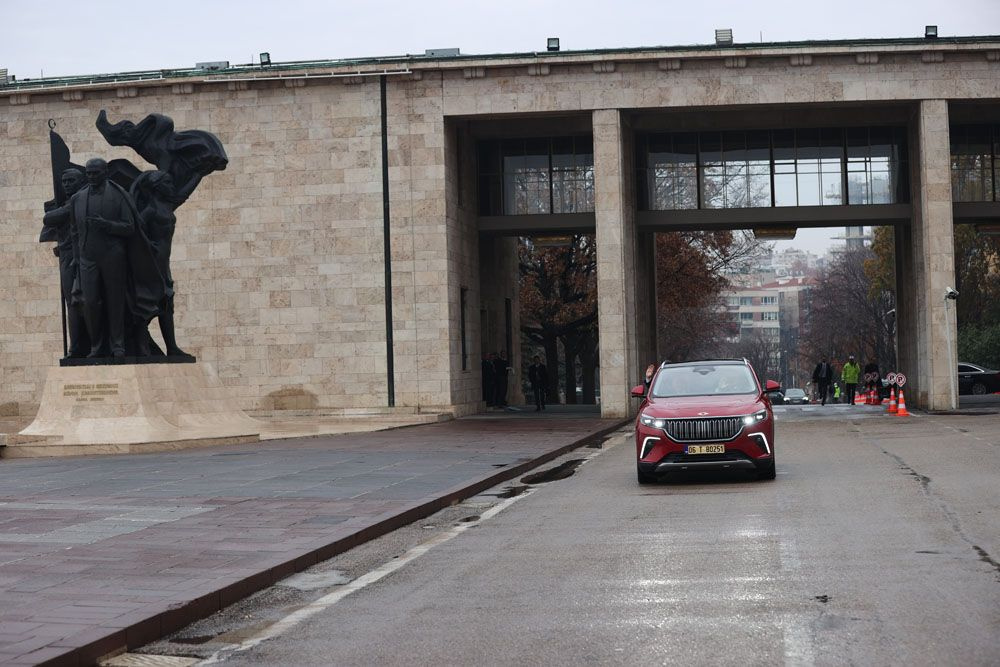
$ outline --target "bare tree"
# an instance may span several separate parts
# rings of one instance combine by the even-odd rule
[[[863,364],[874,359],[883,370],[895,365],[892,322],[888,314],[896,305],[893,290],[882,288],[872,290],[872,282],[865,265],[875,256],[869,248],[846,251],[836,259],[826,271],[812,295],[812,306],[806,319],[802,347],[816,361],[824,356],[841,363],[852,353]]]

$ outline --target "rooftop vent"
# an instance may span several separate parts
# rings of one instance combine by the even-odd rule
[[[425,56],[430,57],[455,57],[460,55],[460,48],[445,48],[443,49],[429,49],[425,50]]]
[[[229,61],[210,61],[206,62],[200,62],[195,65],[196,69],[214,71],[228,69],[230,65]]]
[[[732,29],[715,29],[715,41],[716,45],[733,45],[733,36]]]

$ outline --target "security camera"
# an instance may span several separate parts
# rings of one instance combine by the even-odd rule
[[[946,287],[946,291],[945,296],[946,299],[956,300],[958,298],[959,294],[954,288],[950,287]]]

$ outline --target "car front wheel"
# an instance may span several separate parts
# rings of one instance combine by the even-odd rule
[[[766,463],[758,465],[757,470],[757,477],[761,480],[774,480],[776,477],[776,470],[774,457],[772,456],[771,460]]]
[[[978,382],[972,385],[972,393],[976,395],[983,395],[987,393],[987,387],[982,383]]]

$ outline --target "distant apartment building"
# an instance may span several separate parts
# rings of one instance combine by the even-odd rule
[[[734,343],[754,334],[759,334],[768,339],[776,341],[780,338],[780,325],[779,292],[761,287],[736,287],[725,293],[727,311],[730,316],[730,338]]]
[[[777,373],[783,386],[801,386],[806,380],[805,375],[809,361],[799,353],[802,325],[808,317],[809,303],[808,292],[817,283],[813,276],[790,277],[785,277],[754,287],[735,287],[723,294],[730,324],[729,341],[739,348],[759,348],[762,344],[768,348],[768,365],[771,372]]]
[[[773,253],[771,263],[775,274],[775,278],[794,277],[813,275],[821,269],[824,260],[810,252],[795,248],[790,248]]]

